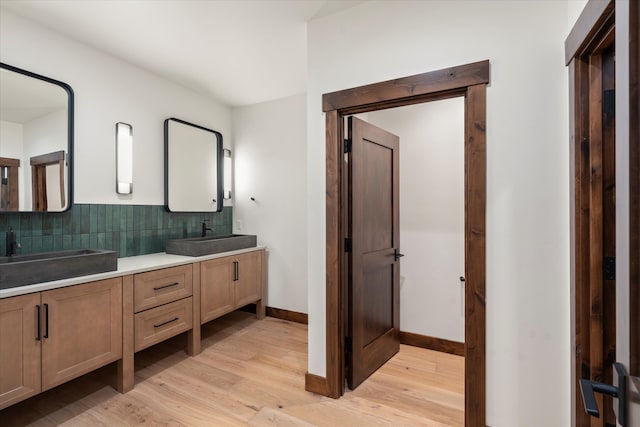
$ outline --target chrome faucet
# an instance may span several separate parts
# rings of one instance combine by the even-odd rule
[[[210,220],[206,219],[204,219],[202,223],[202,231],[201,235],[202,237],[206,237],[207,233],[207,231],[213,231],[213,229],[207,227],[206,222]]]
[[[16,237],[15,233],[12,229],[11,226],[8,231],[6,233],[6,256],[9,257],[16,254],[17,250],[20,246],[20,244],[16,241]]]

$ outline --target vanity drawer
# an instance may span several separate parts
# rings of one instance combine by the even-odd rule
[[[181,333],[192,329],[193,322],[192,309],[192,297],[188,297],[180,300],[135,314],[134,351],[136,352]]]
[[[192,295],[192,264],[174,267],[137,274],[134,277],[134,312],[138,312],[187,297]]]

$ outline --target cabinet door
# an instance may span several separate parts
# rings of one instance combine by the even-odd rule
[[[38,334],[38,310],[40,306],[40,293],[36,293],[4,299],[0,299],[0,410],[40,392],[41,386],[40,340]]]
[[[237,264],[234,284],[235,300],[235,306],[240,307],[258,300],[262,299],[261,292],[262,251],[255,251],[235,256]]]
[[[234,303],[234,295],[232,286],[234,271],[234,257],[226,257],[207,261],[201,263],[201,324],[218,317],[231,311],[235,308]]]
[[[43,314],[42,368],[42,390],[46,390],[119,359],[122,357],[122,278],[115,278],[42,292]]]

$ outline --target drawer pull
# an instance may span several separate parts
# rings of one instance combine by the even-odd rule
[[[180,283],[176,282],[174,283],[173,283],[157,287],[155,287],[152,289],[156,291],[174,286],[176,286]]]
[[[44,309],[45,325],[44,338],[49,338],[49,306],[48,304],[44,304]]]
[[[40,341],[42,336],[41,325],[41,309],[40,305],[36,305],[37,323],[37,331],[36,340]]]
[[[175,321],[180,319],[178,318],[180,317],[175,317],[175,318],[159,324],[158,325],[154,325],[154,328],[157,328],[165,325]]]

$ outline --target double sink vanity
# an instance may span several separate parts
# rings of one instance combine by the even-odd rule
[[[256,303],[257,318],[264,318],[264,292],[265,248],[256,245],[256,236],[231,235],[227,236],[171,240],[166,243],[167,252],[116,259],[114,252],[85,250],[58,252],[0,258],[0,409],[4,408],[113,362],[117,362],[117,389],[124,393],[134,388],[134,356],[137,352],[181,333],[187,332],[187,353],[193,357],[201,352],[200,325],[248,304]],[[81,270],[86,267],[98,268],[98,271]]]
[[[165,252],[119,258],[114,251],[87,249],[63,250],[45,253],[17,255],[16,233],[9,227],[7,234],[7,257],[0,257],[0,410],[107,364],[117,362],[117,389],[124,393],[134,388],[134,353],[186,331],[188,336],[187,353],[194,356],[201,352],[200,325],[250,303],[256,303],[257,318],[265,317],[264,290],[265,249],[256,245],[256,236],[231,235],[207,237],[206,217],[202,224],[202,237],[168,240]],[[24,218],[27,227],[22,236],[31,239],[31,214],[35,218],[43,212],[64,212],[73,209],[74,131],[74,91],[66,83],[0,62],[0,126],[3,137],[0,154],[0,214],[25,213],[6,224],[16,224]],[[231,191],[223,187],[224,165],[223,156],[230,160],[231,151],[223,148],[222,133],[173,117],[164,121],[165,208],[167,212],[202,213],[223,212],[224,199],[231,199]],[[132,125],[118,121],[116,125],[116,192],[133,201]],[[186,226],[169,216],[167,228],[175,221],[169,236],[186,235]],[[93,225],[99,222],[97,216],[81,219],[89,225],[82,233],[96,233]],[[64,235],[75,238],[82,229],[77,222]],[[42,147],[35,135],[46,135],[47,146]],[[151,222],[156,232],[163,221]]]

